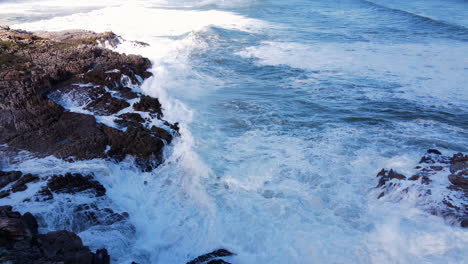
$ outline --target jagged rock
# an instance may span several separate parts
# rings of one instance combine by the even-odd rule
[[[21,177],[22,173],[18,171],[12,171],[6,172],[0,171],[0,188],[2,188],[11,183],[17,180]]]
[[[140,168],[147,172],[158,165],[157,164],[162,158],[162,150],[164,146],[164,142],[158,137],[154,135],[147,129],[143,127],[128,127],[125,132],[107,127],[103,127],[103,131],[107,133],[109,140],[110,149],[107,153],[111,157],[118,161],[120,161],[124,159],[127,154],[132,155],[136,157],[136,161]]]
[[[462,171],[457,174],[452,174],[448,176],[450,182],[454,185],[468,190],[468,170],[464,170],[466,171]]]
[[[99,115],[112,115],[131,105],[121,98],[136,98],[140,95],[124,85],[139,85],[141,80],[152,75],[147,70],[151,65],[149,60],[140,56],[120,54],[97,46],[97,41],[108,41],[119,39],[112,33],[98,34],[86,31],[72,31],[53,33],[41,32],[39,36],[24,31],[1,28],[0,33],[0,62],[6,62],[0,64],[0,126],[3,130],[0,134],[0,144],[7,144],[9,148],[16,148],[29,151],[40,157],[52,155],[65,159],[75,159],[79,160],[110,157],[120,162],[126,154],[134,156],[142,168],[149,170],[161,162],[163,145],[158,136],[164,137],[165,142],[169,142],[167,133],[161,132],[152,132],[147,129],[136,129],[124,132],[97,122],[94,116],[78,113],[69,112],[56,102],[61,102],[61,97],[71,95],[74,103],[81,103],[87,109]],[[162,117],[161,105],[157,99],[147,96],[141,96],[140,101],[132,106],[139,111],[146,111],[158,118]],[[112,151],[104,152],[109,145]],[[145,146],[142,151],[137,151],[141,146]],[[134,136],[137,140],[128,140]],[[115,92],[110,93],[105,87]]]
[[[68,173],[64,175],[58,175],[52,176],[48,182],[46,187],[50,192],[55,193],[68,193],[72,194],[80,192],[87,191],[93,193],[97,197],[105,195],[106,191],[104,187],[97,181],[95,181],[91,175],[86,176],[76,173],[74,174]]]
[[[458,153],[452,156],[450,163],[450,172],[453,173],[454,173],[460,170],[467,170],[468,168],[468,155],[463,155],[462,153]]]
[[[11,190],[13,192],[17,192],[26,190],[27,188],[26,184],[30,182],[34,181],[38,179],[38,177],[31,174],[25,174],[25,175],[21,177],[18,181],[13,184]]]
[[[225,261],[221,259],[215,259],[217,260],[212,260],[206,263],[209,264],[230,264],[230,263]]]
[[[137,113],[127,113],[117,116],[121,119],[116,120],[115,122],[120,125],[124,127],[133,126],[140,127],[143,122],[145,122],[145,120]]]
[[[18,192],[23,191],[27,189],[27,183],[29,183],[35,181],[39,179],[37,176],[31,174],[27,174],[23,175],[21,172],[17,171],[4,172],[0,171],[0,184],[1,188],[2,188],[11,183],[13,183],[10,187],[9,189],[1,191],[0,194],[0,199],[9,196],[11,192]]]
[[[91,111],[99,115],[110,115],[118,113],[120,111],[125,108],[130,106],[131,105],[127,102],[123,100],[113,97],[110,93],[106,92],[105,94],[93,101],[84,108]]]
[[[204,263],[208,261],[217,261],[212,259],[214,259],[221,260],[218,258],[226,257],[234,255],[233,253],[225,249],[219,249],[200,256],[186,263],[189,264],[200,264]],[[212,262],[215,263],[228,263],[226,262]]]
[[[120,214],[115,212],[110,208],[99,208],[94,204],[80,204],[75,208],[74,213],[73,219],[74,221],[72,230],[79,232],[87,229],[87,227],[98,225],[111,225],[118,222],[122,221],[128,218],[128,213],[122,213]]]
[[[2,240],[15,241],[30,239],[37,233],[37,223],[34,217],[31,219],[32,214],[26,214],[22,216],[20,213],[12,211],[12,206],[0,206],[0,236]],[[2,241],[2,244],[6,242]]]
[[[45,234],[38,234],[37,229],[37,222],[33,215],[29,213],[23,215],[13,211],[11,206],[1,206],[0,211],[0,263],[11,263],[54,264],[58,263],[71,264],[110,264],[110,258],[106,249],[101,249],[94,253],[91,252],[88,247],[84,246],[80,238],[74,233],[67,231],[56,231]]]
[[[133,106],[134,110],[139,111],[148,112],[154,114],[156,114],[159,119],[163,116],[160,102],[157,98],[153,98],[149,96],[144,95],[140,97],[140,101],[134,104]]]
[[[458,223],[463,227],[468,227],[468,156],[461,153],[457,153],[451,157],[443,156],[441,152],[431,148],[422,158],[420,162],[421,165],[416,167],[417,173],[408,178],[391,170],[389,171],[383,169],[376,175],[379,179],[377,187],[382,190],[378,195],[378,200],[387,194],[397,190],[403,193],[408,192],[408,188],[398,189],[402,181],[408,180],[413,182],[411,188],[415,188],[419,190],[421,196],[427,200],[432,194],[430,187],[422,187],[428,185],[432,182],[432,177],[440,176],[441,173],[446,175],[451,184],[446,188],[456,193],[449,193],[440,201],[434,201],[434,206],[424,208],[429,212],[436,215],[440,215],[452,219],[458,219]],[[393,179],[397,179],[397,181],[390,181]],[[457,199],[457,203],[453,202]]]
[[[151,130],[153,133],[155,135],[160,138],[164,139],[168,144],[170,144],[173,138],[171,134],[164,129],[154,126],[153,127],[152,125]]]
[[[129,100],[134,99],[139,97],[139,94],[135,92],[133,92],[130,88],[126,87],[117,87],[119,88],[114,88],[114,90],[118,91],[118,96],[120,96],[122,98],[127,99]]]

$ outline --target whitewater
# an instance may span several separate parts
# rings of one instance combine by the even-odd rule
[[[151,60],[153,76],[136,89],[161,100],[167,121],[180,123],[180,136],[165,151],[165,162],[152,172],[140,172],[130,160],[118,164],[104,160],[80,161],[69,163],[53,157],[35,158],[26,153],[20,158],[5,164],[5,168],[40,174],[58,174],[68,172],[92,172],[107,190],[107,198],[98,202],[118,212],[128,212],[132,228],[118,224],[80,230],[72,225],[74,219],[67,219],[67,200],[78,204],[87,203],[87,196],[62,194],[52,201],[22,203],[24,199],[39,190],[39,183],[32,183],[26,192],[19,192],[0,200],[0,204],[22,205],[15,208],[23,213],[28,211],[40,217],[43,231],[62,229],[73,230],[93,249],[108,248],[113,263],[183,263],[218,248],[226,248],[235,253],[229,260],[236,263],[468,263],[468,231],[448,223],[416,206],[418,193],[414,193],[399,202],[389,198],[378,199],[376,174],[383,168],[393,168],[410,175],[421,156],[428,148],[437,148],[447,154],[468,151],[468,2],[461,0],[372,1],[360,0],[327,1],[323,0],[238,0],[232,1],[134,0],[68,1],[42,0],[38,1],[0,1],[0,23],[7,23],[13,28],[33,31],[82,29],[100,32],[112,31],[121,37],[121,43],[112,49],[118,52],[145,56]],[[146,42],[148,46],[136,45],[134,41]]]

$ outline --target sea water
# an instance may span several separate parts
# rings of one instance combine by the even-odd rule
[[[41,1],[5,1],[0,3],[0,20],[15,28],[30,30],[48,30],[85,29],[99,32],[113,31],[125,40],[114,49],[118,52],[143,55],[151,59],[153,76],[140,87],[143,92],[161,100],[166,120],[180,123],[181,137],[165,150],[166,162],[151,173],[141,173],[128,161],[118,164],[103,160],[81,161],[69,164],[52,157],[37,159],[25,154],[7,167],[44,175],[68,172],[93,173],[106,188],[108,198],[97,201],[119,212],[129,212],[131,225],[98,226],[78,231],[85,244],[94,249],[107,247],[114,263],[183,263],[218,248],[225,248],[235,253],[231,263],[468,263],[468,232],[422,210],[418,205],[418,193],[410,193],[398,201],[387,198],[377,199],[375,174],[382,168],[392,168],[410,176],[424,151],[434,147],[448,155],[468,149],[468,2],[461,0],[434,1],[294,0],[119,1],[66,1],[45,0]],[[67,219],[67,202],[86,203],[89,197],[58,195],[54,201],[21,203],[23,199],[39,190],[41,182],[30,185],[27,191],[0,200],[0,204],[12,204],[22,212],[30,211],[42,218],[42,231],[61,229],[73,230],[73,219]],[[133,45],[132,39],[149,43],[147,47]],[[445,189],[444,184],[430,187]]]

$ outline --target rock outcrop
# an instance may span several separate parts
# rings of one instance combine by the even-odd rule
[[[98,121],[95,116],[109,117],[119,120],[116,125],[126,125],[130,122],[124,121],[129,115],[129,111],[145,112],[152,118],[163,119],[162,107],[158,99],[143,95],[133,88],[152,75],[147,70],[151,65],[149,60],[140,56],[120,54],[98,46],[98,43],[116,44],[120,39],[113,33],[98,34],[85,31],[75,31],[34,34],[2,27],[0,31],[0,126],[3,130],[0,134],[0,144],[6,144],[10,147],[29,151],[39,157],[52,155],[65,159],[77,159],[110,158],[120,162],[128,155],[133,156],[140,167],[144,170],[151,170],[162,162],[162,149],[172,138],[173,125],[162,120],[168,127],[151,130],[148,120],[132,119],[133,125],[124,130]]]
[[[230,264],[221,258],[232,256],[235,254],[225,249],[219,249],[209,253],[201,255],[194,259],[186,263],[187,264],[201,264],[205,263],[210,264]]]
[[[110,258],[105,249],[97,250],[94,254],[88,247],[84,246],[80,238],[74,233],[67,231],[55,231],[44,234],[38,234],[38,225],[34,216],[30,213],[26,213],[22,215],[18,212],[13,211],[11,206],[0,206],[0,263],[10,263],[53,264],[57,263],[72,264],[110,264]]]
[[[419,194],[421,206],[430,213],[443,216],[452,223],[458,224],[463,227],[468,227],[468,155],[461,153],[457,153],[451,157],[442,155],[440,151],[431,148],[421,159],[419,163],[415,168],[416,172],[409,177],[403,175],[392,170],[383,169],[376,175],[379,179],[378,183],[376,187],[381,190],[378,196],[379,199],[386,196],[393,196],[403,200],[405,194],[415,189]],[[438,183],[437,188],[445,184],[445,190],[438,191],[436,196],[433,190],[436,186],[432,186],[434,181]]]
[[[140,56],[120,54],[103,47],[117,45],[122,39],[112,33],[95,33],[87,31],[43,32],[32,33],[0,26],[0,151],[7,158],[2,162],[9,163],[24,150],[36,157],[40,158],[52,155],[68,161],[102,158],[119,162],[130,156],[141,170],[150,171],[161,163],[164,145],[171,143],[173,137],[178,135],[178,125],[164,121],[162,106],[158,99],[143,95],[139,87],[145,79],[150,77],[151,73],[147,71],[151,64],[149,60]],[[95,179],[93,174],[68,173],[61,175],[36,175],[15,171],[0,171],[0,199],[26,190],[33,184],[39,191],[27,198],[22,202],[51,202],[57,206],[62,206],[68,214],[61,217],[59,227],[67,230],[38,234],[38,226],[49,227],[40,213],[35,217],[29,213],[21,215],[9,206],[0,207],[0,263],[88,263],[92,264],[109,263],[110,259],[105,248],[92,253],[76,234],[97,225],[109,227],[114,225],[132,230],[133,226],[127,221],[129,215],[106,207],[106,188]],[[70,195],[86,196],[85,203],[75,203]]]
[[[8,196],[12,193],[23,191],[27,189],[27,183],[29,183],[38,180],[37,176],[30,174],[24,174],[19,171],[9,171],[5,172],[0,170],[0,198],[3,198]],[[6,187],[10,184],[9,188],[5,188],[5,190],[1,190],[2,188]]]

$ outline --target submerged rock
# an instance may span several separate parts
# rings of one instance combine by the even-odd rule
[[[390,195],[399,199],[403,199],[404,194],[412,190],[416,190],[421,198],[421,206],[429,212],[436,215],[441,215],[450,221],[458,224],[463,227],[468,227],[468,155],[457,153],[451,157],[442,155],[440,151],[433,149],[429,149],[421,159],[416,169],[416,173],[409,178],[392,170],[388,170],[382,169],[377,175],[379,181],[376,187],[381,190],[377,198],[379,199],[385,196]],[[438,177],[447,177],[450,184],[446,186],[443,196],[434,197],[431,184],[434,180],[443,181]]]

